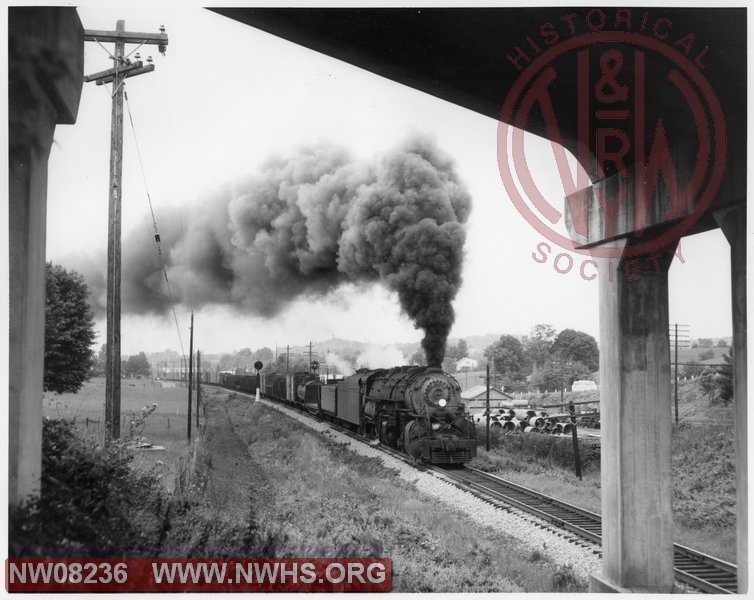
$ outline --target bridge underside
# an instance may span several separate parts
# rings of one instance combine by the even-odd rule
[[[531,110],[528,120],[514,121],[529,132],[561,142],[578,160],[590,178],[567,195],[564,214],[569,233],[576,246],[590,251],[599,266],[601,411],[602,415],[603,573],[593,579],[593,591],[670,592],[673,585],[673,532],[671,464],[671,378],[668,330],[668,268],[679,237],[720,227],[731,247],[731,261],[737,476],[739,593],[748,588],[746,410],[746,9],[578,8],[392,9],[214,9],[218,13],[496,119],[514,117],[503,109],[507,96],[528,68],[550,48],[555,52],[583,34],[593,36],[584,63],[561,61],[546,93],[553,106],[549,113],[540,94],[538,110]],[[632,89],[623,105],[615,104],[618,88],[604,88],[600,97],[595,80],[581,80],[583,72],[610,75],[616,67],[615,49],[621,51],[621,80]],[[694,181],[702,187],[714,183],[706,198],[686,194]],[[690,88],[669,77],[669,61],[690,81]],[[700,120],[692,98],[702,98],[709,115]],[[658,137],[669,141],[659,147],[655,163],[650,152]],[[722,134],[712,106],[717,104],[727,136]],[[698,172],[698,157],[707,156],[709,166]],[[600,113],[600,109],[627,108],[620,113]],[[662,249],[650,242],[663,235]],[[586,97],[591,104],[581,112]]]
[[[523,70],[549,47],[560,48],[579,35],[616,31],[640,35],[652,42],[623,66],[629,78],[645,72],[646,110],[640,123],[633,114],[626,119],[623,138],[613,124],[607,136],[596,111],[587,111],[585,120],[576,118],[580,108],[579,67],[561,63],[558,78],[547,88],[561,143],[576,156],[590,177],[585,189],[570,194],[564,208],[571,238],[594,253],[600,269],[601,410],[604,424],[602,463],[604,568],[593,589],[665,592],[672,588],[672,534],[668,317],[667,252],[660,258],[636,249],[646,238],[668,233],[665,249],[673,249],[678,237],[720,226],[730,245],[736,430],[739,592],[748,591],[746,413],[746,9],[600,9],[559,7],[544,9],[214,9],[224,15],[496,119]],[[9,426],[10,500],[15,503],[34,490],[41,466],[40,420],[44,338],[44,256],[47,161],[55,125],[74,122],[83,78],[83,29],[73,8],[10,9],[10,90],[9,112],[10,336]],[[671,146],[667,152],[682,184],[687,184],[697,158],[699,124],[688,130],[689,110],[677,110],[683,98],[667,82],[667,70],[657,53],[657,44],[701,70],[718,103],[727,128],[724,173],[703,211],[691,220],[695,207],[667,177],[652,190],[630,184],[642,160],[632,160],[614,144],[627,140],[633,149],[639,138],[654,140],[659,117]],[[589,46],[588,67],[609,72],[613,65],[599,62],[614,45],[609,36]],[[52,76],[25,67],[39,52],[57,56],[61,68]],[[523,126],[532,133],[553,138],[544,111],[534,110]],[[601,202],[606,195],[623,193],[621,202],[609,206],[612,217],[607,220]],[[724,146],[718,134],[711,143],[711,157]],[[689,224],[683,232],[673,232],[679,221]],[[703,184],[714,177],[712,168],[701,179]]]

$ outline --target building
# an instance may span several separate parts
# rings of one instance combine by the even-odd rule
[[[478,365],[478,361],[465,356],[464,358],[460,359],[456,364],[456,371],[469,370],[473,370],[477,369]]]
[[[575,392],[582,391],[595,391],[598,389],[597,385],[594,381],[588,380],[577,380],[573,382],[571,391]]]

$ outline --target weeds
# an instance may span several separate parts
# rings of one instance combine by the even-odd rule
[[[280,549],[287,556],[389,556],[393,566],[393,590],[400,592],[548,592],[557,567],[543,556],[534,569],[517,540],[476,525],[463,513],[418,492],[414,485],[401,479],[395,471],[384,467],[381,460],[353,453],[350,445],[332,441],[293,421],[281,420],[279,412],[257,405],[246,415],[242,433],[245,440],[253,439],[248,452],[269,473],[274,503],[266,513],[266,523],[277,523],[287,538]],[[586,584],[582,581],[577,590],[586,591]]]
[[[43,426],[43,457],[40,495],[11,510],[9,521],[9,555],[15,557],[147,557],[173,556],[199,557],[276,556],[284,538],[275,532],[261,527],[252,511],[239,523],[219,518],[203,499],[202,474],[189,475],[190,465],[186,464],[181,479],[185,485],[174,495],[168,494],[155,476],[132,470],[130,466],[133,456],[128,441],[113,442],[106,448],[78,436],[72,421],[45,419]]]
[[[552,576],[551,581],[552,588],[554,592],[577,592],[582,589],[579,579],[575,574],[572,565],[568,564],[559,566]]]

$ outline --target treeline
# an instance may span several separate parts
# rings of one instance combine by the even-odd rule
[[[504,386],[506,390],[522,391],[530,389],[541,391],[557,389],[564,387],[569,388],[576,379],[593,379],[592,374],[599,369],[599,349],[595,338],[584,332],[571,329],[565,329],[559,332],[550,324],[536,324],[522,340],[512,335],[502,335],[499,340],[484,349],[484,356],[494,368],[496,379],[495,384]]]

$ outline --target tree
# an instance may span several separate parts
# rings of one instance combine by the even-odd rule
[[[705,367],[696,361],[692,360],[684,366],[683,371],[683,375],[686,377],[698,377],[703,372]]]
[[[468,344],[464,339],[460,339],[456,345],[449,348],[446,353],[446,359],[452,359],[453,361],[457,361],[467,356],[468,354]]]
[[[531,384],[537,387],[540,392],[551,390],[557,390],[561,389],[561,382],[564,389],[570,389],[574,381],[582,379],[590,379],[591,371],[587,366],[582,363],[575,361],[565,361],[561,370],[560,362],[555,360],[550,360],[545,364],[544,368],[536,372],[531,378]]]
[[[535,371],[543,367],[550,354],[553,343],[556,338],[556,332],[555,328],[548,324],[538,324],[532,327],[529,335],[524,338],[524,346],[527,357],[531,362]]]
[[[254,352],[253,357],[254,362],[258,361],[262,361],[266,365],[274,360],[274,352],[270,348],[266,347],[262,347]]]
[[[553,356],[564,360],[582,363],[591,371],[595,371],[599,369],[599,350],[596,340],[590,335],[584,332],[571,329],[564,329],[558,335],[551,347],[551,352]]]
[[[105,375],[106,357],[106,344],[102,344],[101,348],[97,355],[93,357],[92,362],[89,369],[88,378],[97,377],[101,377]]]
[[[713,345],[713,340],[710,338],[699,338],[698,343],[699,347],[706,348],[711,348]]]
[[[69,271],[58,265],[53,265],[50,261],[46,267],[47,284],[46,299],[45,334],[44,390],[60,393],[79,391],[87,377],[93,357],[92,345],[95,339],[93,312],[88,300],[89,291],[82,275],[73,270]]]
[[[227,353],[222,355],[220,360],[218,366],[221,371],[234,371],[237,366],[237,361],[235,356]]]
[[[717,347],[720,348],[726,348],[730,345],[723,339],[719,339],[717,343]]]
[[[487,360],[493,362],[497,373],[504,375],[512,381],[520,380],[525,377],[524,371],[528,365],[525,355],[523,344],[516,337],[509,335],[502,335],[500,339],[485,349],[484,355]]]
[[[412,355],[409,360],[409,365],[426,365],[427,363],[426,356],[423,349],[420,346]]]
[[[715,355],[714,350],[710,349],[703,352],[701,352],[698,356],[699,360],[708,360],[714,358]]]
[[[719,367],[709,367],[704,370],[699,379],[699,384],[702,391],[709,398],[712,403],[721,403],[726,404],[730,402],[733,396],[733,381],[732,358],[732,351],[730,356],[723,354],[723,359],[726,364]]]
[[[136,355],[131,355],[126,362],[123,375],[127,377],[151,377],[151,367],[147,358],[144,352],[141,352]]]

